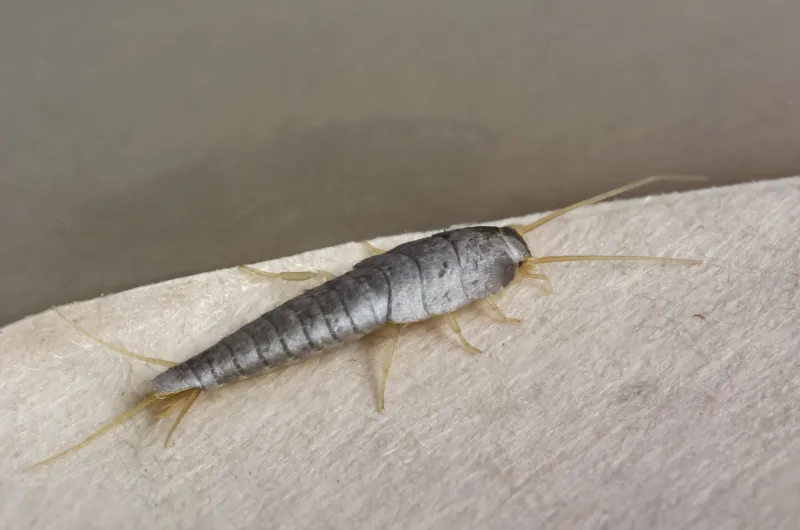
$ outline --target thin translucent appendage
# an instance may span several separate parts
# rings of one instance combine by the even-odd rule
[[[517,318],[509,317],[505,314],[492,297],[491,296],[485,299],[486,302],[493,310],[498,316],[501,322],[513,324],[520,324],[521,320]]]
[[[67,449],[33,465],[26,469],[27,472],[37,468],[48,465],[61,458],[69,454],[77,451],[87,446],[96,439],[114,428],[127,422],[140,412],[157,401],[160,397],[156,394],[149,394],[135,406],[124,413],[115,418],[110,422],[94,432],[81,442]]]
[[[478,354],[483,353],[479,349],[473,346],[467,341],[463,335],[460,327],[455,317],[451,314],[445,314],[443,318],[453,333],[457,336],[465,350],[472,354]]]
[[[129,351],[122,347],[108,342],[84,328],[64,315],[58,308],[54,308],[54,311],[70,325],[73,329],[106,347],[123,355],[139,361],[166,367],[171,367],[178,363],[158,358],[140,355]]]
[[[521,234],[526,234],[557,218],[578,208],[596,203],[601,201],[640,187],[656,182],[673,181],[701,181],[706,180],[705,177],[691,176],[652,176],[612,190],[608,192],[589,198],[574,204],[555,211],[527,225],[519,225],[511,226]]]
[[[399,340],[400,330],[402,329],[393,326],[391,347],[388,349],[388,353],[384,352],[382,356],[382,365],[381,378],[378,393],[378,412],[382,412],[384,410],[385,400],[385,394],[386,386],[391,365]]]
[[[167,447],[170,439],[177,428],[191,407],[203,391],[200,389],[194,389],[186,393],[186,396],[181,399],[183,403],[179,413],[169,431],[164,442],[164,447]]]
[[[365,248],[367,252],[370,256],[380,255],[386,252],[386,250],[380,248],[367,241],[362,241],[361,243]]]
[[[327,271],[290,271],[275,273],[260,270],[247,265],[239,265],[239,269],[260,277],[272,279],[277,279],[285,281],[305,281],[313,279],[323,282],[333,279],[336,276]]]
[[[553,294],[554,290],[551,282],[548,276],[544,274],[531,272],[535,265],[526,261],[524,265],[519,270],[519,274],[526,278],[540,280],[544,282],[541,288],[541,294],[545,296],[549,296]]]
[[[560,262],[589,261],[650,261],[667,262],[686,265],[698,265],[703,263],[702,260],[647,256],[643,256],[621,255],[617,256],[589,255],[566,255],[564,256],[550,256],[535,258],[533,257],[526,260],[525,265],[533,266],[540,264]]]

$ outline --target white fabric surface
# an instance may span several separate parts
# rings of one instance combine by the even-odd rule
[[[158,368],[131,361],[76,333],[51,310],[6,327],[0,335],[2,394],[0,398],[0,510],[3,528],[670,528],[797,528],[800,520],[800,362],[800,177],[603,204],[579,210],[550,224],[528,237],[535,254],[636,253],[707,259],[701,267],[637,263],[573,263],[542,266],[553,280],[555,295],[542,298],[534,281],[514,285],[502,299],[505,313],[525,319],[519,327],[498,323],[478,308],[459,317],[467,339],[485,351],[475,358],[464,353],[453,336],[435,324],[410,330],[401,339],[389,381],[385,414],[374,411],[379,341],[363,342],[310,362],[200,398],[165,450],[162,441],[168,427],[146,414],[49,467],[25,474],[22,468],[76,442],[137,400]],[[154,285],[65,307],[64,312],[103,337],[142,354],[183,360],[303,288],[302,284],[254,280],[236,270],[224,270]],[[267,270],[323,268],[339,273],[365,255],[355,243],[261,264]],[[385,247],[415,236],[407,235],[375,241]]]

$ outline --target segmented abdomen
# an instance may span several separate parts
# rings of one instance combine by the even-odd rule
[[[376,270],[369,274],[361,274],[355,279],[348,274],[335,278],[292,299],[265,313],[201,353],[167,370],[152,380],[155,391],[167,393],[183,388],[210,388],[272,368],[287,364],[321,352],[341,343],[351,341],[376,329],[386,322],[386,298],[383,294],[388,291],[387,278]]]

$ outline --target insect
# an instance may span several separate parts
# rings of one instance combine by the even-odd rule
[[[127,421],[144,409],[157,406],[156,416],[160,418],[178,413],[167,437],[167,441],[193,404],[202,393],[277,367],[300,361],[383,329],[392,329],[393,343],[390,354],[384,357],[379,388],[379,409],[383,408],[386,381],[400,330],[407,325],[437,318],[444,320],[467,351],[481,353],[464,337],[453,313],[478,301],[488,301],[504,320],[511,321],[491,299],[518,277],[539,280],[552,292],[548,277],[537,270],[538,265],[549,263],[602,260],[633,260],[670,262],[691,265],[702,263],[696,260],[648,256],[620,256],[574,255],[534,257],[523,236],[569,212],[657,181],[670,180],[698,180],[693,177],[650,177],[557,210],[526,225],[478,226],[450,230],[402,244],[386,252],[367,243],[371,255],[340,276],[321,271],[265,272],[247,267],[242,268],[263,276],[290,281],[321,279],[322,283],[277,306],[188,360],[178,363],[137,355],[115,347],[120,352],[140,360],[169,367],[150,381],[153,390],[135,406],[76,445],[33,466],[44,465],[85,446],[109,430]]]

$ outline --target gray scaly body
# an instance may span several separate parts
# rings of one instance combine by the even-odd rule
[[[151,383],[156,393],[167,394],[189,389],[208,389],[326,351],[339,344],[352,341],[387,324],[403,324],[423,321],[435,316],[450,313],[498,292],[513,279],[519,267],[531,254],[522,236],[512,228],[480,226],[447,231],[403,244],[385,253],[362,260],[346,273],[307,291],[269,311],[199,354],[155,377]]]
[[[534,270],[539,264],[582,261],[656,261],[698,265],[699,260],[633,255],[622,256],[578,255],[532,257],[523,236],[572,211],[654,182],[668,180],[698,180],[692,177],[649,177],[549,213],[527,224],[504,227],[479,226],[447,231],[404,244],[361,261],[349,271],[274,308],[194,357],[180,364],[134,354],[116,347],[117,351],[139,360],[171,367],[152,380],[153,392],[147,395],[136,405],[77,444],[32,466],[42,466],[85,446],[110,429],[128,421],[137,413],[151,406],[159,409],[158,417],[178,414],[166,440],[203,391],[326,351],[339,344],[355,340],[388,324],[408,324],[443,315],[466,349],[473,353],[481,352],[466,341],[452,313],[478,300],[485,299],[498,292],[518,276],[546,282],[547,292],[552,292],[548,277]],[[264,273],[267,277],[303,280],[320,275],[310,272]],[[379,409],[383,410],[383,397],[392,354],[383,357]],[[505,322],[512,322],[499,308],[495,307]]]

